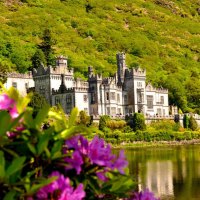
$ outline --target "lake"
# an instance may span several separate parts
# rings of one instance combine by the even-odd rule
[[[125,150],[125,153],[129,162],[130,173],[134,180],[138,181],[138,190],[143,190],[144,188],[148,188],[155,193],[156,196],[161,198],[161,200],[195,200],[200,199],[200,145],[182,145],[184,146],[158,147],[135,148]]]

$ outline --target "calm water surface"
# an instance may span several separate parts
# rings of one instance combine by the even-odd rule
[[[132,149],[126,149],[125,151],[127,158],[129,162],[129,166],[131,175],[138,183],[138,189],[141,190],[145,188],[148,188],[156,194],[156,196],[161,198],[161,200],[200,200],[200,145],[184,145],[186,146],[160,147],[152,147]]]

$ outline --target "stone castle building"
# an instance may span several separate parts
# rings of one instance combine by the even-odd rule
[[[169,115],[168,94],[168,90],[155,88],[150,84],[146,85],[146,70],[139,68],[128,69],[125,62],[125,53],[117,53],[117,73],[112,77],[104,78],[99,74],[95,74],[92,67],[88,67],[88,78],[86,82],[78,78],[74,79],[74,70],[67,67],[67,58],[61,56],[57,58],[56,67],[54,68],[50,66],[46,67],[42,66],[33,70],[33,78],[35,85],[35,91],[43,95],[52,106],[59,104],[63,107],[64,111],[69,114],[73,107],[78,107],[79,110],[84,110],[90,115],[98,116],[99,115],[122,116],[136,112],[141,112],[147,115],[152,115],[165,116]]]

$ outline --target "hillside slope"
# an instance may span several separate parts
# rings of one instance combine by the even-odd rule
[[[198,110],[200,106],[200,0],[194,0],[113,0],[111,1],[103,0],[8,0],[0,0],[0,64],[1,69],[17,70],[23,72],[31,67],[31,58],[37,49],[37,45],[41,43],[41,38],[45,29],[51,30],[52,36],[55,41],[54,49],[56,55],[62,54],[69,57],[69,64],[76,69],[78,75],[86,71],[88,65],[93,65],[98,72],[102,72],[106,75],[112,74],[116,69],[116,61],[115,56],[117,52],[122,51],[126,52],[128,66],[133,67],[140,66],[147,69],[147,79],[157,86],[167,87],[170,91],[170,103],[178,105],[183,111],[187,111]]]

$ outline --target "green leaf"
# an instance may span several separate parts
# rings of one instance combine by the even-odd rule
[[[43,105],[45,106],[40,110],[35,119],[34,122],[36,125],[36,126],[40,127],[45,118],[47,117],[50,106],[46,104],[47,105]]]
[[[17,102],[17,108],[19,112],[20,113],[24,111],[24,110],[27,106],[31,99],[32,94],[30,93],[25,97],[19,97],[18,101]]]
[[[0,136],[1,136],[5,135],[7,131],[10,131],[11,127],[10,125],[11,121],[11,117],[8,113],[7,111],[0,111],[0,120],[1,118],[0,123]]]
[[[5,175],[5,160],[3,151],[0,151],[0,180],[3,179],[4,179]]]
[[[75,107],[71,112],[70,115],[68,123],[68,127],[70,128],[75,124],[78,114],[78,108]]]
[[[3,148],[4,151],[8,153],[14,157],[16,157],[16,158],[20,156],[13,150],[8,148]]]
[[[28,128],[35,128],[35,124],[32,116],[32,110],[28,109],[28,111],[27,109],[24,115],[24,122]]]
[[[62,138],[66,139],[77,133],[80,133],[81,132],[83,136],[84,133],[88,133],[89,131],[89,129],[83,125],[76,125],[78,126],[74,126],[61,132],[60,135],[56,136],[56,138]]]
[[[23,163],[25,162],[26,158],[24,155],[23,157],[19,157],[14,159],[12,162],[12,163],[8,168],[6,172],[6,176],[8,177],[10,176],[22,168],[23,168]]]
[[[31,143],[27,143],[27,145],[30,151],[35,155],[37,154],[36,149]]]
[[[51,153],[52,159],[55,159],[60,157],[61,155],[62,157],[62,151],[61,153],[63,141],[61,140],[59,140],[55,142],[52,148]]]
[[[38,155],[39,155],[43,152],[45,148],[47,148],[48,143],[50,138],[50,134],[54,131],[54,128],[52,127],[46,130],[45,131],[41,136],[40,134],[38,145],[37,144]]]
[[[39,184],[37,184],[33,185],[29,191],[28,192],[29,194],[33,194],[37,192],[37,190],[38,190],[43,187],[47,185],[56,180],[57,180],[57,177],[55,176],[52,177],[47,179],[42,180]]]
[[[16,192],[15,190],[10,190],[12,191],[9,191],[3,199],[4,200],[11,200],[15,199],[14,196],[15,198]]]

